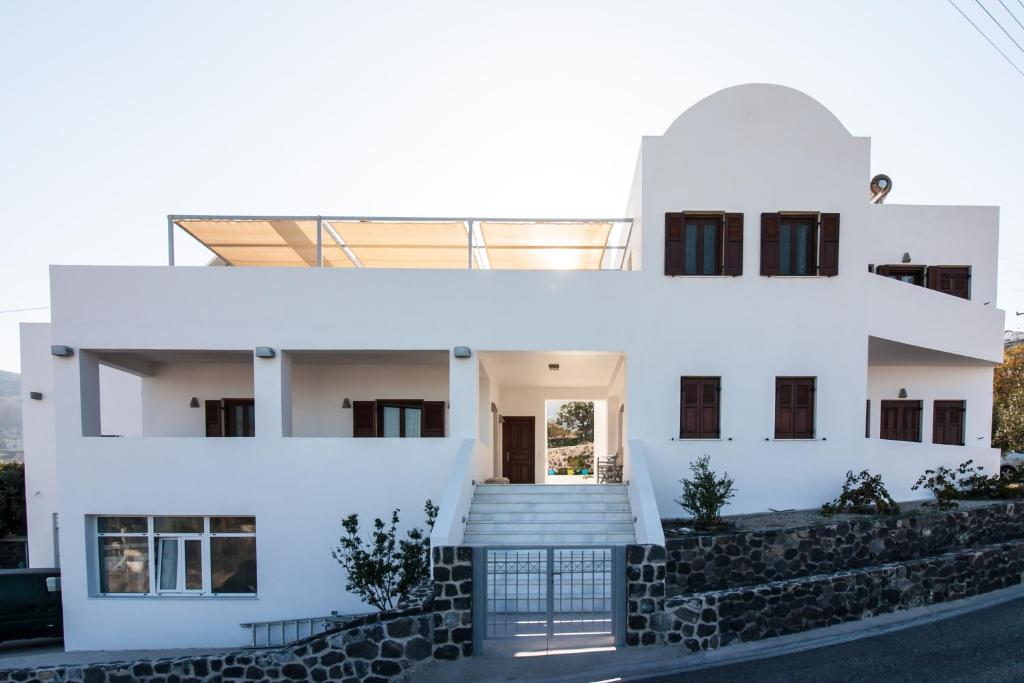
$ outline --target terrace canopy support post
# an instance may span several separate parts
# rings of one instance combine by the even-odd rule
[[[168,266],[175,266],[174,232],[174,220],[173,216],[168,216],[167,221],[168,256]]]
[[[466,223],[467,227],[468,245],[468,263],[467,268],[472,270],[473,266],[473,233],[474,221],[471,220]]]
[[[322,269],[323,265],[323,219],[319,217],[317,218],[316,239],[316,253],[317,267]]]

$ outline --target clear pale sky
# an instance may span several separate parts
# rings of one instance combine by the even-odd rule
[[[582,2],[392,2],[55,2],[3,0],[0,17],[0,310],[49,305],[47,265],[55,264],[162,264],[166,258],[166,213],[599,216],[622,214],[641,134],[660,134],[685,108],[718,89],[745,82],[775,82],[803,90],[831,109],[853,134],[873,137],[872,172],[886,172],[895,181],[890,203],[1001,204],[999,300],[1011,329],[1024,327],[1023,239],[1024,81],[945,0],[886,2]],[[17,322],[49,319],[47,311],[0,314],[0,369],[19,370]],[[1023,69],[1024,56],[971,0],[956,0]],[[995,0],[982,0],[1023,46],[1024,32]],[[199,264],[204,254],[186,246],[178,259]],[[1006,1],[1022,20],[1024,8]]]

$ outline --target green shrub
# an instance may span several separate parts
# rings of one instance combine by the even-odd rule
[[[840,495],[831,502],[821,506],[821,513],[828,516],[839,513],[872,514],[898,514],[900,509],[883,484],[881,475],[872,475],[868,470],[864,470],[855,476],[852,471],[848,471]]]
[[[697,526],[713,526],[721,523],[721,511],[728,501],[735,496],[734,480],[725,473],[719,478],[709,467],[710,457],[706,454],[690,464],[693,479],[684,478],[679,481],[683,487],[682,496],[675,501],[687,512],[691,514]]]
[[[374,520],[373,530],[368,541],[360,538],[358,514],[352,513],[341,522],[346,534],[339,540],[340,546],[332,551],[332,556],[347,571],[346,588],[366,603],[381,610],[393,609],[411,589],[429,577],[430,562],[429,530],[433,527],[439,508],[428,499],[424,506],[428,532],[415,528],[408,531],[406,539],[396,539],[396,532],[399,521],[399,509],[394,509],[389,525],[378,518]]]
[[[941,510],[947,510],[959,507],[958,500],[1003,500],[1021,497],[1024,492],[1020,475],[1016,473],[1006,476],[983,474],[983,466],[973,466],[973,460],[969,459],[954,469],[943,466],[925,471],[912,488],[914,490],[925,489],[933,493],[936,507]]]

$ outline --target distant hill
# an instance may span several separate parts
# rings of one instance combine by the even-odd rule
[[[0,459],[9,460],[21,460],[23,447],[22,436],[21,387],[21,378],[19,374],[0,370]]]

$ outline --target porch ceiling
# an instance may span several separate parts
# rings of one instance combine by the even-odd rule
[[[995,364],[985,360],[916,346],[872,336],[869,336],[869,349],[868,365],[881,366],[968,366],[991,367]]]
[[[483,351],[479,355],[488,376],[496,380],[503,386],[528,387],[604,387],[609,384],[623,354],[611,352],[545,352]],[[560,365],[557,371],[549,370],[548,365],[554,363]]]

